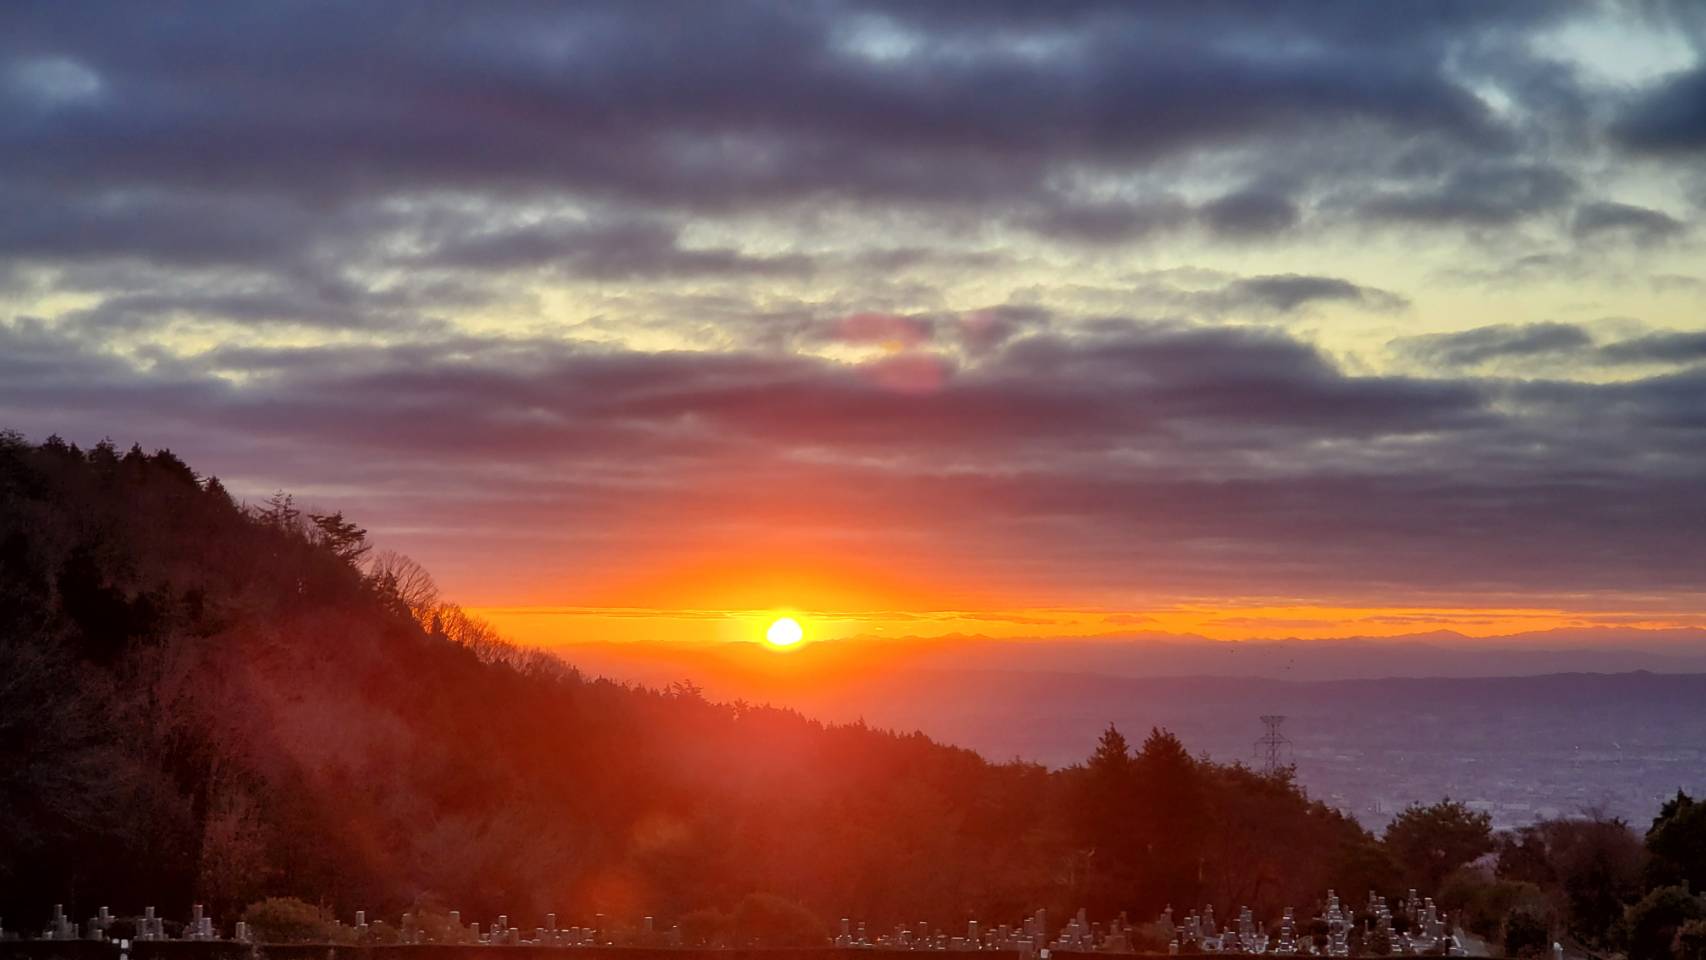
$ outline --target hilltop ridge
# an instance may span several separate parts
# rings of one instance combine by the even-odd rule
[[[923,736],[812,721],[790,710],[710,700],[692,683],[650,688],[588,678],[549,654],[510,647],[456,606],[439,601],[426,573],[398,556],[372,556],[364,530],[341,514],[306,512],[284,495],[247,507],[169,452],[75,447],[55,438],[37,447],[12,434],[0,440],[0,666],[5,835],[19,839],[0,854],[0,901],[25,918],[57,902],[132,904],[142,898],[179,915],[193,899],[224,915],[270,894],[391,913],[410,903],[451,904],[472,916],[597,910],[615,916],[730,908],[749,893],[780,893],[821,917],[856,916],[878,923],[1022,915],[1038,907],[1153,916],[1167,902],[1298,903],[1328,887],[1400,889],[1404,880],[1375,839],[1345,815],[1305,796],[1288,777],[1207,763],[1161,730],[1131,749],[1109,728],[1094,762],[1053,772],[1029,762],[998,763]]]

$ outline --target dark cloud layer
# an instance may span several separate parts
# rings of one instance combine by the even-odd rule
[[[564,187],[717,202],[833,189],[863,195],[933,195],[1020,185],[1055,160],[1139,161],[1303,124],[1370,123],[1472,143],[1496,142],[1500,130],[1479,101],[1441,69],[1434,35],[1375,49],[1326,41],[1335,30],[1312,16],[1186,17],[1111,12],[1114,24],[1068,19],[1057,25],[1071,56],[1023,57],[969,9],[925,23],[901,15],[870,43],[923,44],[923,55],[870,56],[848,41],[863,12],[858,4],[657,4],[642,13],[625,4],[505,5],[233,7],[198,12],[195,18],[162,18],[118,4],[101,15],[31,4],[8,8],[6,48],[49,80],[12,84],[6,144],[28,139],[38,150],[6,153],[6,172],[29,179],[231,185],[319,194],[414,187]],[[1236,40],[1296,41],[1290,56],[1251,55]],[[1467,27],[1502,31],[1513,18],[1500,12]],[[977,157],[1001,157],[999,169]]]
[[[1598,202],[1584,205],[1576,211],[1572,229],[1577,236],[1588,236],[1612,233],[1625,233],[1643,243],[1652,243],[1672,238],[1684,231],[1685,224],[1664,212],[1638,206],[1613,202]]]
[[[1260,305],[1281,312],[1289,312],[1316,302],[1346,302],[1363,305],[1380,311],[1402,308],[1407,302],[1403,297],[1387,291],[1361,286],[1339,278],[1287,274],[1255,277],[1234,281],[1219,294],[1232,304]]]
[[[1457,366],[1473,365],[1495,359],[1513,357],[1519,358],[1578,351],[1591,345],[1594,341],[1589,333],[1577,325],[1553,322],[1542,322],[1520,325],[1495,325],[1451,333],[1402,338],[1392,344],[1401,351],[1429,363]]]
[[[811,260],[799,255],[765,257],[748,255],[727,247],[689,248],[680,245],[677,231],[665,225],[650,223],[588,224],[574,223],[534,225],[454,235],[432,249],[423,260],[430,266],[499,271],[538,268],[557,269],[571,276],[601,279],[687,275],[797,275],[810,272]]]
[[[1397,338],[1389,345],[1400,354],[1425,364],[1445,368],[1468,367],[1499,360],[1530,361],[1576,360],[1603,365],[1637,364],[1678,366],[1706,361],[1706,332],[1659,332],[1602,342],[1582,325],[1556,322],[1543,322],[1519,325],[1509,324],[1492,325],[1449,333]]]
[[[1227,236],[1262,236],[1280,233],[1296,225],[1301,217],[1297,204],[1282,194],[1258,190],[1245,190],[1226,195],[1205,205],[1199,214],[1215,233]]]
[[[1586,112],[1583,81],[1528,49],[1532,34],[1592,9],[1571,3],[1393,4],[1376,15],[1356,4],[1048,5],[1047,16],[952,2],[927,11],[866,0],[796,4],[590,3],[559,7],[518,1],[484,5],[223,4],[185,16],[156,16],[129,5],[12,4],[0,11],[0,185],[0,255],[55,261],[127,256],[172,265],[349,262],[379,246],[435,244],[442,259],[493,266],[545,261],[594,278],[720,274],[801,275],[805,260],[685,246],[672,234],[681,218],[835,202],[932,208],[991,223],[1015,222],[1048,238],[1119,244],[1193,225],[1228,243],[1280,236],[1311,222],[1505,228],[1577,200],[1584,186],[1533,125]],[[1698,72],[1668,79],[1628,101],[1602,95],[1611,140],[1638,148],[1686,141]],[[434,204],[449,197],[499,207],[539,201],[632,208],[597,225],[531,224],[444,244]],[[1581,236],[1621,231],[1646,242],[1681,228],[1669,215],[1587,197],[1574,222]],[[1212,156],[1235,183],[1187,201],[1165,189],[1098,195],[1097,178],[1176,177],[1197,156]],[[1479,88],[1492,83],[1518,102],[1515,110],[1492,111]]]
[[[884,560],[920,555],[1020,580],[1312,596],[1327,590],[1697,590],[1705,341],[1689,330],[1622,334],[1529,319],[1393,340],[1394,373],[1368,372],[1331,330],[1389,330],[1424,310],[1423,269],[1370,270],[1377,248],[1444,250],[1448,277],[1505,272],[1521,283],[1587,269],[1680,291],[1676,264],[1698,239],[1699,202],[1640,187],[1693,183],[1706,141],[1700,62],[1630,85],[1609,84],[1542,43],[1556,27],[1608,18],[1700,37],[1689,4],[979,1],[326,3],[177,6],[23,3],[0,6],[0,298],[0,421],[31,432],[167,444],[253,488],[301,484],[332,491],[441,565],[476,567],[481,551],[593,560],[773,525]]]
[[[557,341],[453,337],[398,347],[225,348],[147,368],[33,325],[13,326],[0,344],[0,413],[76,437],[144,432],[191,451],[218,450],[220,466],[243,477],[310,469],[324,482],[364,486],[381,524],[425,503],[517,531],[541,515],[600,516],[600,526],[563,532],[558,548],[586,551],[631,523],[665,522],[679,535],[746,522],[771,526],[791,517],[880,546],[905,542],[921,516],[941,543],[960,542],[996,567],[1019,558],[1106,588],[1137,571],[1166,585],[1228,588],[1251,577],[1276,590],[1330,581],[1345,589],[1470,590],[1544,581],[1550,589],[1691,589],[1702,559],[1695,481],[1705,467],[1706,379],[1699,371],[1607,386],[1350,376],[1308,344],[1278,333],[1126,322],[1087,336],[1022,335],[979,364],[942,363],[939,379],[906,385],[876,375],[882,367],[750,353],[649,353],[570,346]],[[401,503],[381,492],[401,484],[414,492]],[[764,511],[741,507],[764,490]]]
[[[1650,334],[1606,345],[1601,351],[1602,359],[1614,363],[1643,363],[1676,364],[1706,361],[1706,331]]]
[[[1675,75],[1639,97],[1632,108],[1616,125],[1615,132],[1625,143],[1639,150],[1664,153],[1688,153],[1706,150],[1706,66]]]
[[[1527,217],[1564,207],[1576,194],[1579,186],[1567,172],[1544,164],[1511,164],[1502,162],[1471,165],[1455,169],[1434,182],[1394,189],[1382,188],[1356,206],[1358,214],[1372,220],[1486,227],[1510,225]]]
[[[1582,9],[1572,4],[1397,5],[1374,16],[1353,3],[1321,9],[1285,4],[1210,4],[1150,9],[1120,5],[1012,16],[964,3],[927,11],[849,0],[806,4],[616,4],[222,5],[187,16],[158,16],[121,3],[98,8],[22,3],[0,10],[0,179],[41,206],[54,200],[77,205],[76,219],[21,217],[0,239],[0,249],[82,255],[125,249],[140,218],[161,225],[160,256],[221,258],[265,254],[253,245],[311,241],[313,229],[290,221],[389,195],[467,191],[495,197],[572,196],[703,212],[804,199],[1053,208],[1060,186],[1084,175],[1137,172],[1200,151],[1247,152],[1254,177],[1307,181],[1308,169],[1263,167],[1260,157],[1277,144],[1311,143],[1365,160],[1360,184],[1346,185],[1347,168],[1319,165],[1353,215],[1373,220],[1503,224],[1564,202],[1578,189],[1570,173],[1525,154],[1526,129],[1489,109],[1470,82],[1499,82],[1540,116],[1577,95],[1553,62],[1526,53],[1525,37]],[[1283,191],[1246,186],[1201,204],[1200,221],[1223,236],[1274,234],[1300,221],[1298,201]],[[1040,229],[1103,238],[1142,233],[1183,214],[1163,203],[1099,206],[1082,198],[1035,222]],[[1692,74],[1653,91],[1618,121],[1630,142],[1672,142],[1687,126]],[[1481,75],[1454,73],[1452,52],[1475,52]],[[1370,165],[1388,144],[1408,144],[1410,159]],[[285,221],[266,231],[238,232],[255,217]],[[98,237],[68,252],[69,236]],[[257,209],[230,210],[237,195]]]

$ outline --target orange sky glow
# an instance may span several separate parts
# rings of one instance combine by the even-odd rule
[[[1654,630],[1702,627],[1704,618],[1634,612],[1507,608],[1337,607],[1259,604],[1241,606],[1235,601],[1222,601],[1148,612],[1044,608],[1006,611],[843,609],[781,605],[754,608],[694,609],[534,606],[475,607],[471,611],[493,623],[507,637],[524,644],[548,647],[592,641],[620,643],[683,643],[748,642],[757,639],[774,617],[795,616],[805,626],[807,642],[825,640],[893,640],[965,637],[1017,640],[1049,638],[1116,639],[1156,635],[1200,636],[1223,641],[1283,638],[1399,637],[1445,630],[1479,638],[1574,628],[1615,627]]]

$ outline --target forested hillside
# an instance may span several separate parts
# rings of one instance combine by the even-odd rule
[[[969,915],[1005,921],[1040,906],[1150,917],[1165,904],[1310,904],[1325,887],[1396,892],[1408,881],[1380,844],[1345,816],[1307,799],[1287,778],[1205,763],[1163,731],[1133,749],[1111,728],[1086,764],[1055,772],[860,725],[826,726],[783,709],[708,702],[690,683],[648,690],[585,677],[548,655],[509,647],[437,595],[427,574],[405,559],[371,550],[364,532],[346,517],[301,511],[287,496],[246,507],[170,453],[31,442],[9,434],[0,439],[0,894],[8,919],[28,924],[62,900],[80,917],[102,903],[133,912],[146,902],[179,916],[196,900],[223,916],[273,894],[387,916],[419,902],[528,923],[543,914],[675,917],[770,892],[797,901],[817,916],[957,923]]]

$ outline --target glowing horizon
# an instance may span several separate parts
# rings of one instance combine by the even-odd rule
[[[1628,610],[1590,611],[1478,608],[1452,610],[1435,607],[1388,608],[1236,606],[1204,603],[1201,607],[1146,612],[1067,609],[1033,609],[1018,611],[867,611],[799,610],[799,616],[811,623],[811,641],[898,641],[952,638],[1027,641],[1058,639],[1119,641],[1134,638],[1204,639],[1219,641],[1269,640],[1388,639],[1451,631],[1473,639],[1575,629],[1645,631],[1706,630],[1706,616],[1677,616]],[[546,647],[602,642],[622,644],[653,642],[695,645],[757,642],[776,615],[768,608],[724,610],[529,606],[469,607],[515,642]]]

